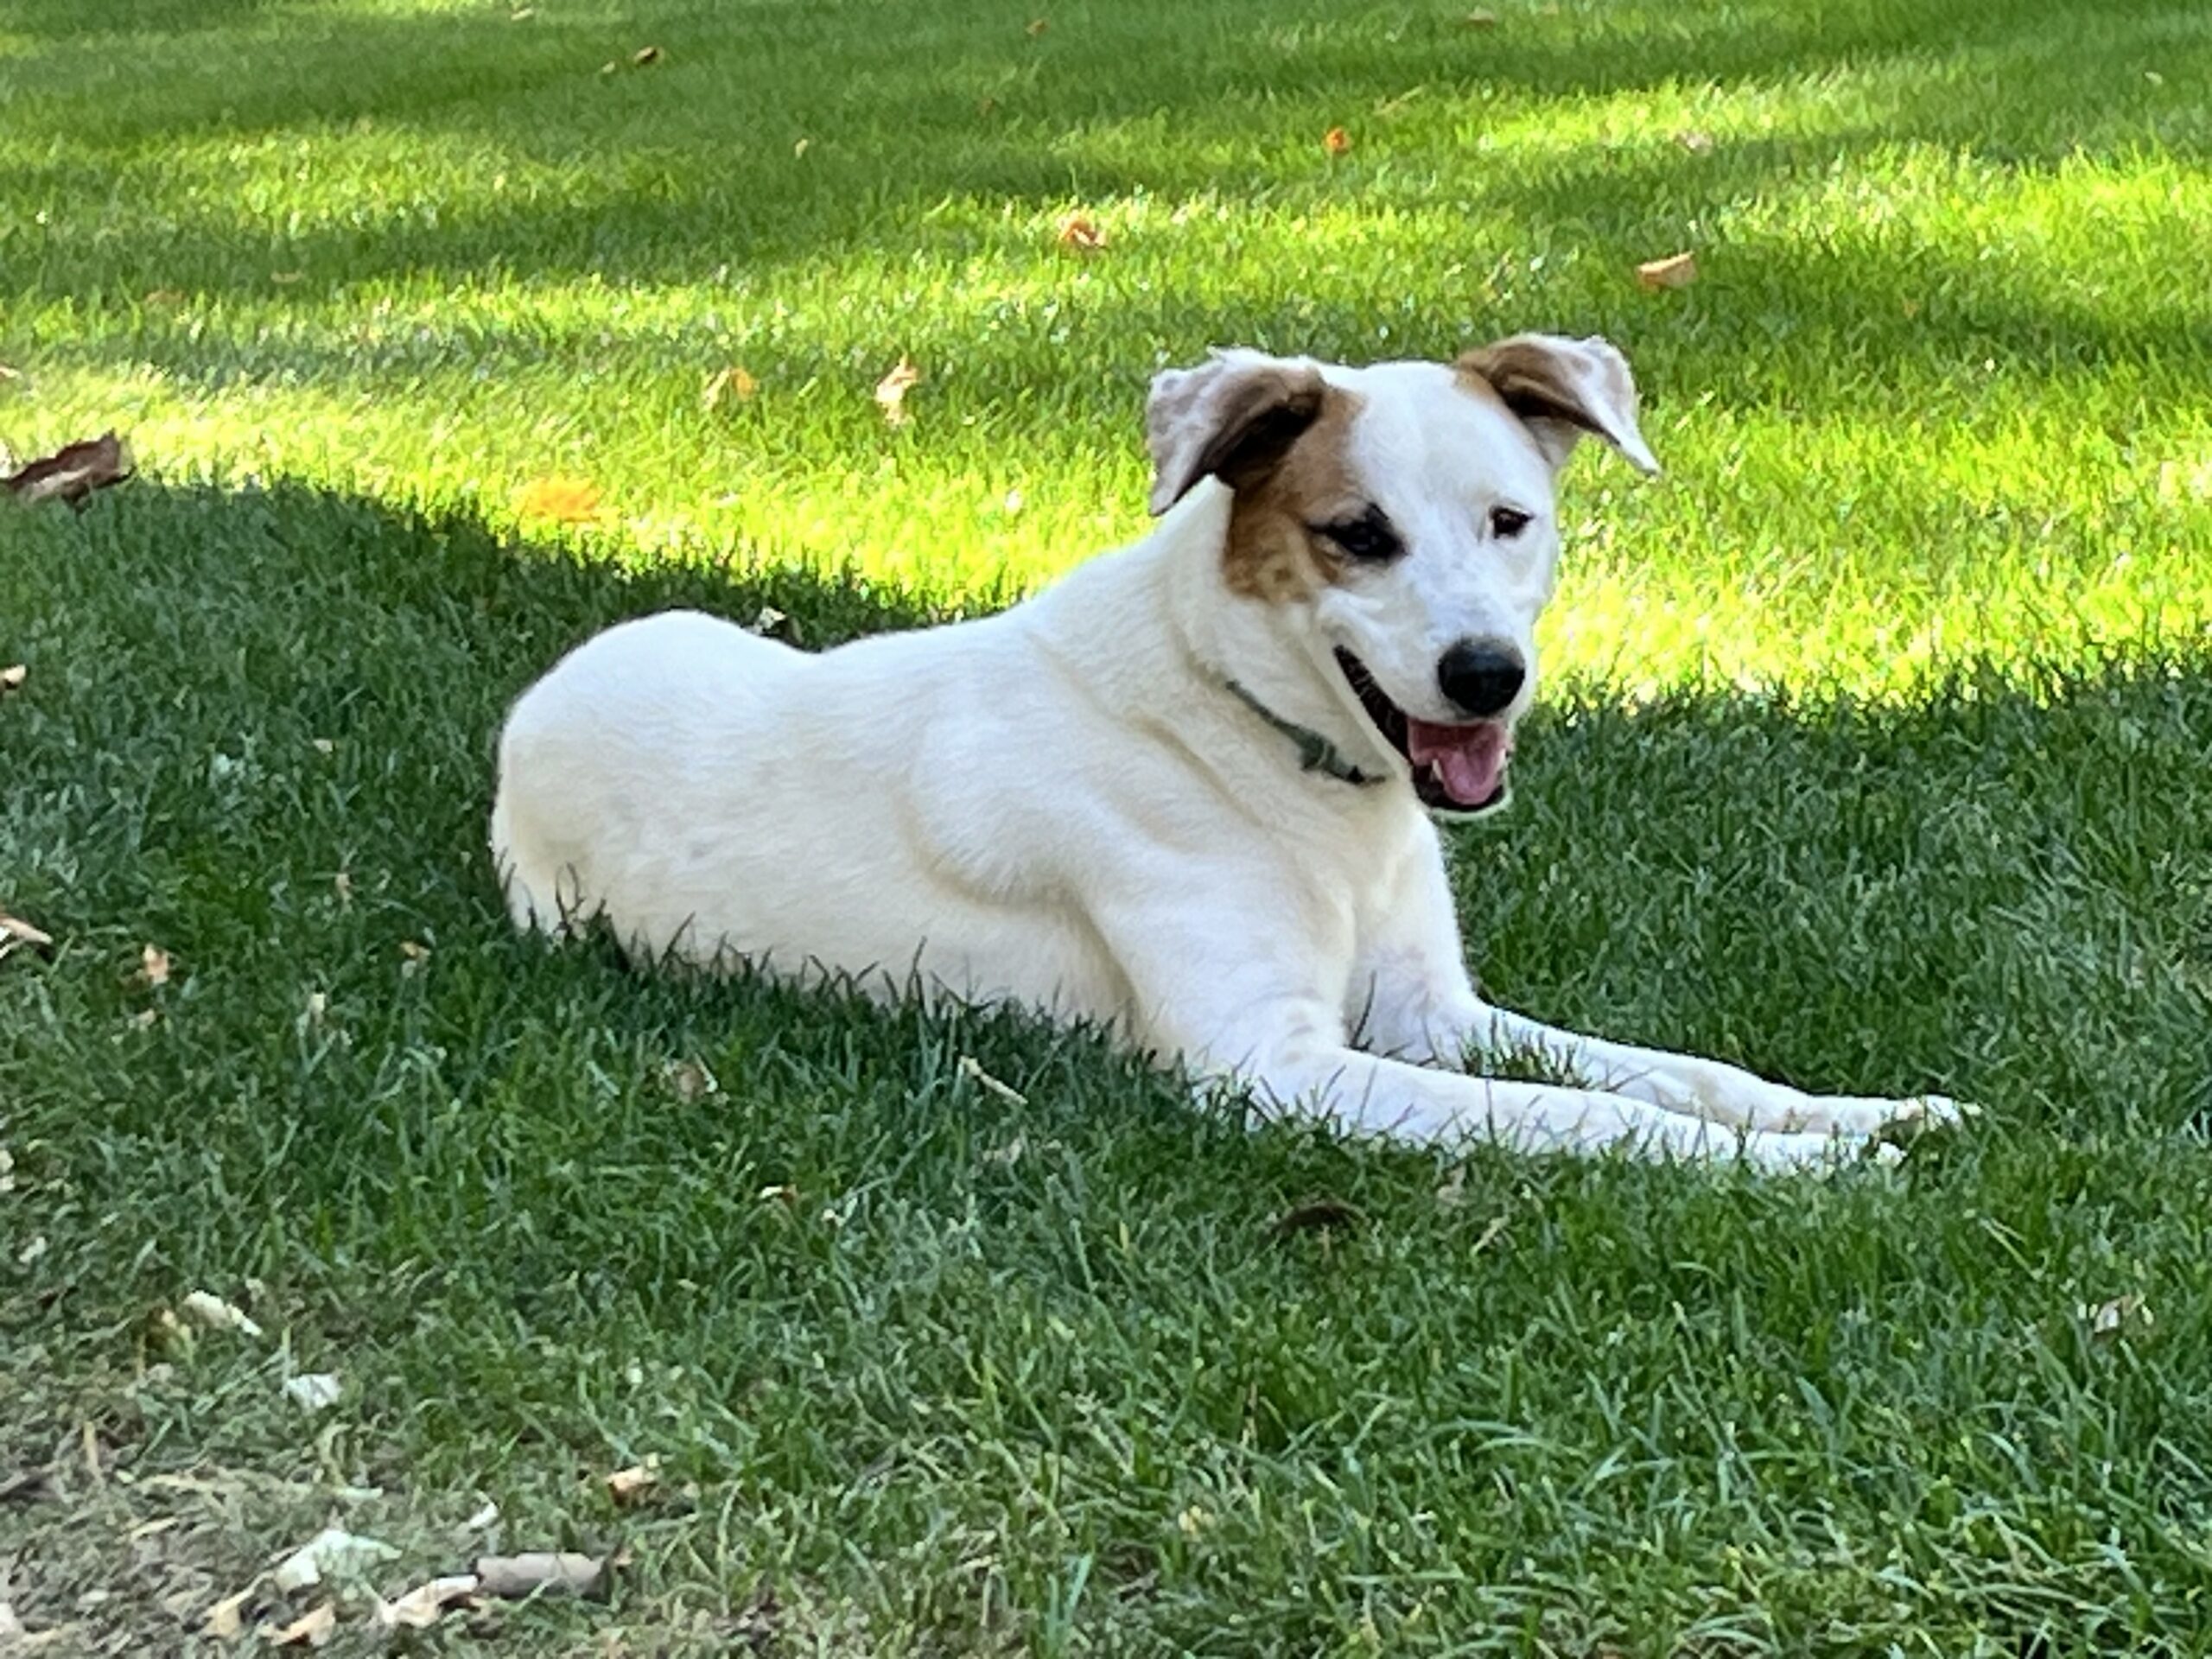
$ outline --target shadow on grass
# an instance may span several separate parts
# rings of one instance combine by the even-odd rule
[[[1236,1131],[1135,1063],[1014,1017],[931,1020],[773,988],[632,975],[600,950],[549,950],[509,933],[482,843],[493,729],[506,701],[560,651],[608,621],[667,604],[786,610],[820,643],[928,618],[900,594],[789,572],[630,569],[509,542],[461,510],[419,512],[296,486],[228,493],[138,481],[89,508],[0,518],[0,658],[30,669],[0,709],[0,897],[62,941],[52,963],[0,963],[0,1096],[18,1165],[10,1213],[52,1246],[0,1281],[0,1346],[69,1384],[0,1435],[25,1465],[92,1418],[150,1468],[265,1465],[389,1486],[441,1540],[487,1486],[515,1513],[566,1528],[593,1471],[663,1447],[665,1484],[698,1484],[697,1515],[655,1514],[652,1571],[747,1587],[764,1571],[952,1637],[914,1650],[975,1650],[974,1541],[992,1538],[1004,1606],[1044,1608],[1073,1548],[1162,1650],[1206,1643],[1234,1611],[1260,1651],[1308,1651],[1385,1589],[1427,1630],[1497,1620],[1499,1583],[1558,1605],[1599,1541],[1644,1535],[1656,1487],[1590,1478],[1631,1446],[1700,1524],[1586,1593],[1604,1629],[1677,1629],[1744,1573],[1748,1606],[1802,1570],[1795,1542],[1744,1567],[1741,1541],[1787,1505],[1882,1565],[1824,1593],[1905,1630],[2037,1629],[2048,1586],[1929,1526],[1897,1538],[1894,1489],[1955,1491],[2046,1549],[2061,1587],[2148,1629],[2186,1616],[2108,1563],[2114,1535],[2164,1586],[2192,1584],[2164,1517],[2202,1460],[2202,1157],[2178,1141],[2212,1046],[2211,651],[1976,677],[1903,708],[1686,693],[1645,708],[1570,699],[1530,733],[1511,817],[1453,838],[1461,904],[1495,995],[1560,1020],[1725,1052],[1813,1086],[1892,1090],[1948,1082],[1990,1116],[1887,1175],[1819,1186],[1479,1155],[1440,1199],[1433,1161]],[[313,1466],[264,1353],[222,1344],[133,1374],[148,1308],[256,1279],[283,1318],[283,1363],[344,1370],[350,1393]],[[1330,1538],[1375,1512],[1428,1516],[1401,1585],[1274,1519],[1325,1503]],[[2136,1281],[2157,1287],[2161,1349],[2093,1352],[2064,1310]],[[1319,1192],[1353,1215],[1342,1236],[1282,1237],[1275,1224]],[[29,1609],[67,1608],[86,1586],[34,1548]],[[1184,1552],[1193,1477],[1236,1548]],[[1033,1523],[1018,1495],[1047,1460],[1062,1497]],[[246,1539],[206,1595],[257,1573],[270,1541]],[[1025,1091],[1017,1105],[962,1075],[963,1055]],[[1734,1459],[1781,1446],[1749,1488],[1714,1457]],[[875,791],[823,754],[823,788]],[[139,969],[149,940],[175,959],[159,987]],[[1974,1419],[1995,1434],[1901,1431]]]
[[[1519,763],[1519,807],[1503,824],[1455,835],[1472,948],[1501,998],[1613,1034],[1714,1051],[1832,1092],[1904,1092],[1934,1086],[1986,1096],[2016,1116],[2180,1123],[2202,1081],[2212,925],[2212,856],[2196,830],[2212,814],[2201,734],[2212,728],[2212,657],[2196,648],[2173,658],[2069,664],[2007,679],[1971,669],[1908,707],[1688,691],[1635,709],[1591,694],[1540,715]],[[260,961],[389,957],[410,936],[520,963],[545,990],[581,975],[599,1014],[636,1032],[667,1014],[654,996],[622,1016],[630,982],[602,961],[554,957],[508,938],[482,844],[493,733],[506,702],[565,649],[614,620],[681,604],[747,619],[769,605],[798,620],[811,646],[933,619],[898,590],[791,569],[632,568],[512,543],[461,510],[419,513],[297,486],[234,493],[139,484],[100,499],[86,517],[29,520],[0,588],[1,651],[29,662],[33,690],[10,703],[10,783],[0,837],[16,849],[18,899],[70,932],[126,923],[171,938],[213,931]],[[384,936],[322,931],[332,873],[376,881]],[[856,779],[825,753],[821,779],[862,809],[883,780]],[[317,921],[274,901],[314,893]]]
[[[700,282],[728,264],[753,270],[861,247],[900,249],[947,200],[1002,201],[1040,211],[1072,197],[1180,197],[1223,187],[1212,145],[1302,99],[1350,115],[1422,87],[1478,99],[1497,92],[1559,99],[1702,83],[1734,89],[1796,82],[1812,89],[1846,69],[1871,78],[1827,131],[1657,162],[1592,156],[1503,183],[1483,178],[1465,207],[1633,242],[1664,200],[1670,227],[1837,156],[1915,143],[2027,168],[2156,145],[2186,158],[2207,141],[2202,118],[2165,110],[2140,70],[2212,46],[2188,6],[2147,3],[2104,9],[2086,50],[2079,7],[2036,3],[1917,10],[1877,3],[1775,10],[1751,27],[1734,7],[1636,9],[1471,31],[1456,5],[1389,25],[1284,5],[1193,35],[1180,13],[1080,14],[1033,41],[1010,15],[912,17],[901,30],[862,30],[855,7],[748,9],[744,29],[696,8],[649,10],[622,31],[518,28],[493,15],[319,15],[301,20],[271,73],[241,77],[231,62],[178,63],[139,98],[116,97],[93,69],[57,61],[43,81],[75,156],[19,168],[23,200],[53,199],[53,222],[10,260],[24,290],[127,302],[152,289],[211,296],[263,291],[270,271],[285,273],[296,299],[388,277],[490,274],[645,283]],[[71,207],[109,190],[115,156],[192,133],[307,133],[358,123],[396,124],[590,169],[556,191],[438,203],[436,211],[301,230],[200,201],[182,221],[123,227]],[[1055,135],[1166,117],[1171,126],[1137,161],[1068,153]],[[647,30],[671,40],[666,67],[602,85],[599,60]],[[1390,200],[1392,175],[1450,162],[1414,150],[1370,180],[1358,160],[1343,170],[1346,186]],[[1320,175],[1319,149],[1280,174],[1287,183]],[[97,120],[71,111],[71,98],[98,94]],[[2005,91],[1995,107],[1973,94],[1983,84]],[[798,137],[813,145],[802,167],[790,153]]]

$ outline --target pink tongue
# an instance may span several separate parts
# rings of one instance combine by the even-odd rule
[[[1507,728],[1490,721],[1465,726],[1437,725],[1408,717],[1408,754],[1415,764],[1432,764],[1446,794],[1459,805],[1479,807],[1497,794],[1512,744]]]

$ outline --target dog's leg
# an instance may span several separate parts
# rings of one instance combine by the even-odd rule
[[[1960,1109],[1942,1096],[1899,1100],[1813,1096],[1723,1063],[1615,1043],[1554,1027],[1489,1005],[1479,998],[1465,966],[1452,898],[1440,855],[1410,866],[1377,937],[1363,954],[1349,1014],[1365,1049],[1421,1065],[1465,1070],[1484,1060],[1521,1057],[1584,1086],[1701,1121],[1751,1131],[1870,1135],[1892,1122],[1920,1119],[1938,1122],[1955,1121]]]
[[[1247,1085],[1267,1109],[1322,1119],[1343,1131],[1425,1143],[1486,1138],[1525,1151],[1623,1149],[1642,1158],[1745,1160],[1777,1170],[1829,1163],[1852,1151],[1852,1144],[1822,1134],[1745,1131],[1625,1096],[1591,1089],[1472,1077],[1363,1052],[1350,1046],[1345,1016],[1306,976],[1313,953],[1294,924],[1279,921],[1231,939],[1193,931],[1190,918],[1224,912],[1248,917],[1271,916],[1264,898],[1247,906],[1224,906],[1217,887],[1180,904],[1160,894],[1103,925],[1135,994],[1144,1037],[1162,1053],[1179,1054],[1199,1072]]]
[[[1301,1046],[1224,1069],[1276,1111],[1319,1117],[1343,1131],[1430,1145],[1483,1138],[1524,1153],[1620,1150],[1643,1159],[1713,1161],[1737,1159],[1769,1170],[1827,1166],[1850,1155],[1861,1142],[1823,1133],[1742,1130],[1618,1094],[1588,1089],[1469,1076],[1382,1058],[1348,1047]]]
[[[1717,1123],[1749,1129],[1870,1135],[1891,1123],[1923,1120],[1935,1124],[1956,1122],[1961,1109],[1947,1097],[1931,1095],[1900,1099],[1812,1096],[1719,1061],[1622,1044],[1554,1027],[1505,1010],[1483,1004],[1466,1033],[1471,1048],[1484,1053],[1530,1055],[1590,1085]]]

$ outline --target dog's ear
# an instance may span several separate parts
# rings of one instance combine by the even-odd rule
[[[1512,412],[1527,425],[1554,470],[1565,463],[1580,435],[1589,433],[1611,444],[1639,470],[1655,475],[1661,468],[1643,439],[1637,423],[1637,392],[1626,359],[1608,340],[1594,336],[1580,340],[1541,334],[1517,334],[1467,352],[1458,359],[1458,369],[1486,380]]]
[[[1309,360],[1281,359],[1249,350],[1218,351],[1199,367],[1160,372],[1152,385],[1146,411],[1147,438],[1156,471],[1148,506],[1154,516],[1165,513],[1205,476],[1215,476],[1234,489],[1261,478],[1276,465],[1322,412],[1325,384],[1318,366]]]

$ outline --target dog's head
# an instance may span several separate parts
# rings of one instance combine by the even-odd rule
[[[1286,607],[1307,622],[1367,719],[1408,764],[1423,804],[1443,811],[1475,812],[1502,800],[1513,726],[1531,702],[1536,677],[1535,621],[1552,594],[1560,546],[1553,481],[1582,435],[1598,435],[1647,473],[1659,470],[1637,426],[1637,393],[1626,361],[1606,340],[1522,334],[1466,353],[1453,365],[1402,361],[1355,369],[1240,350],[1218,353],[1199,367],[1162,373],[1152,386],[1146,425],[1156,472],[1151,509],[1163,513],[1204,478],[1215,477],[1235,492],[1222,575],[1228,591],[1245,601]]]

